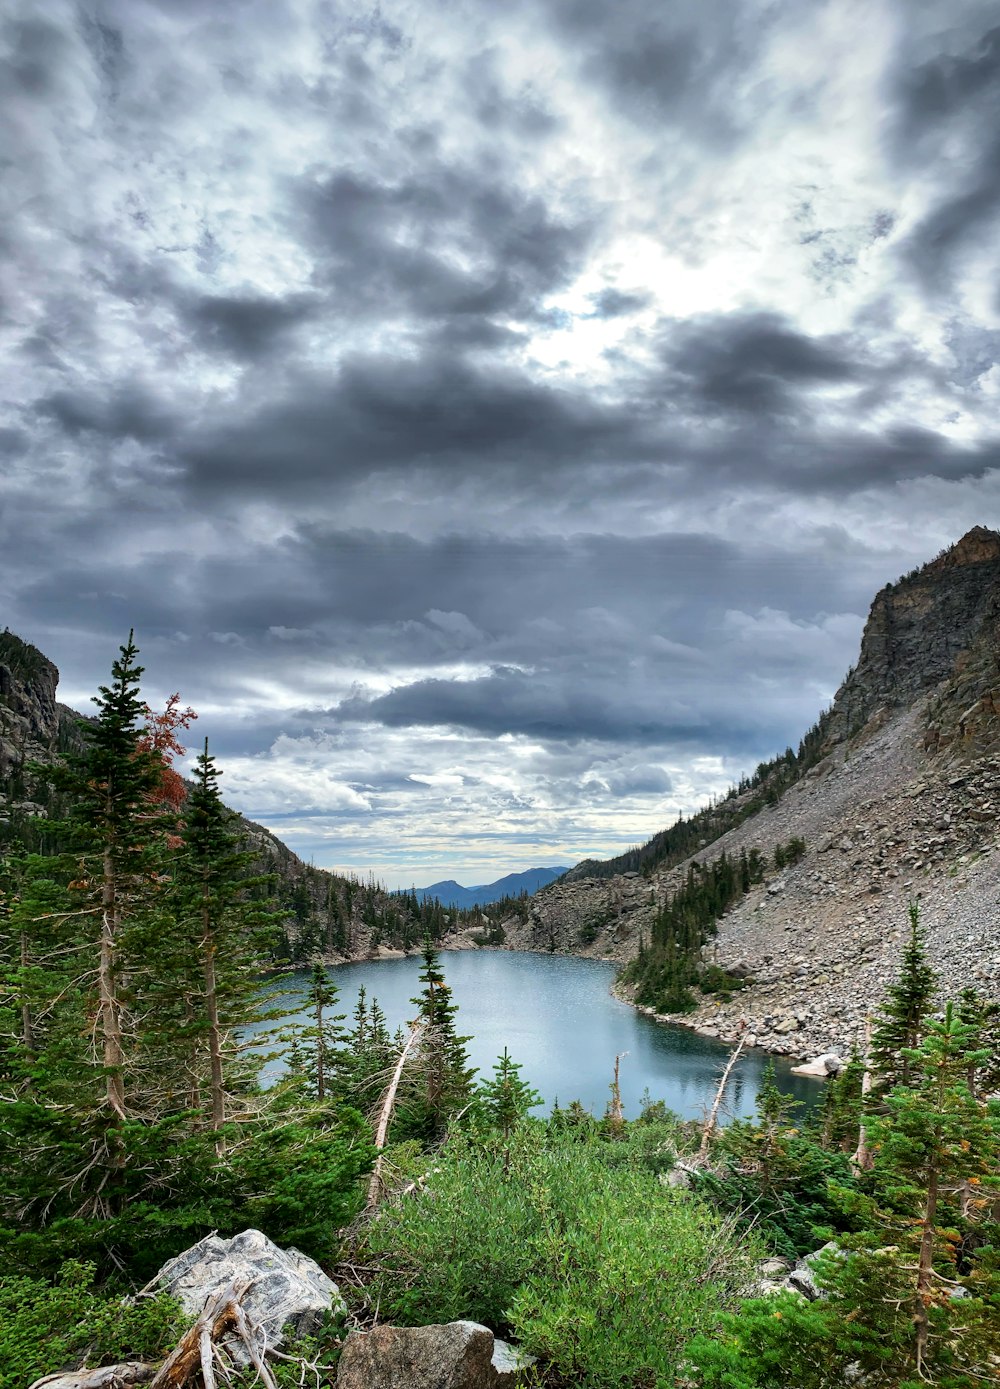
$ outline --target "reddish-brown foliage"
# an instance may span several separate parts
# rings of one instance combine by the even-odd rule
[[[144,731],[139,739],[140,751],[155,753],[161,764],[159,782],[152,799],[166,811],[180,811],[186,798],[186,791],[182,778],[172,765],[172,758],[186,751],[178,736],[180,732],[186,730],[198,716],[191,707],[180,709],[180,693],[173,693],[162,712],[154,712],[149,706],[145,706],[146,723]]]

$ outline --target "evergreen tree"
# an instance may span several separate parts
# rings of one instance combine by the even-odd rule
[[[160,871],[163,866],[163,820],[150,808],[161,780],[162,758],[142,744],[145,707],[138,690],[143,668],[136,663],[138,652],[131,632],[112,668],[112,683],[93,698],[98,710],[96,722],[81,725],[87,740],[84,751],[67,759],[67,766],[52,770],[54,784],[73,797],[72,827],[79,852],[77,877],[71,885],[89,905],[81,909],[81,919],[90,923],[95,967],[95,1029],[102,1064],[105,1106],[114,1120],[123,1121],[130,1107],[126,1069],[128,975],[122,961],[126,933],[137,936],[144,912],[159,893]]]
[[[333,1078],[336,1061],[347,1035],[342,1026],[346,1015],[332,1012],[339,1000],[339,993],[322,963],[315,963],[312,969],[307,999],[313,1018],[311,1026],[301,1030],[298,1034],[305,1058],[305,1070],[311,1081],[316,1098],[320,1102],[326,1101]]]
[[[910,935],[903,953],[900,976],[897,982],[889,987],[874,1027],[871,1050],[872,1066],[882,1085],[908,1084],[910,1071],[908,1052],[919,1045],[924,1032],[925,1022],[936,985],[936,977],[927,960],[917,902],[911,902],[909,908]]]
[[[411,1121],[415,1121],[417,1130],[429,1138],[443,1132],[448,1117],[470,1098],[474,1073],[469,1067],[465,1044],[470,1038],[457,1035],[456,1022],[457,1008],[439,965],[439,956],[427,936],[422,951],[423,969],[419,977],[424,987],[421,993],[411,1001],[418,1007],[418,1015],[423,1024],[421,1048],[422,1095],[411,1103]]]
[[[235,1084],[235,1055],[226,1056],[227,1041],[236,1028],[260,1016],[262,1006],[256,968],[272,918],[247,892],[267,880],[247,875],[253,855],[241,848],[235,817],[223,804],[218,783],[219,774],[206,740],[195,764],[192,787],[184,807],[179,849],[175,857],[172,905],[176,916],[173,938],[166,942],[160,980],[150,979],[150,993],[180,990],[184,999],[183,1020],[178,1019],[178,1031],[189,1040],[188,1072],[195,1078],[201,1073],[200,1051],[207,1049],[210,1127],[217,1132],[226,1122],[227,1068]],[[191,1099],[197,1104],[197,1089]]]
[[[909,1312],[913,1330],[910,1342],[911,1368],[922,1380],[943,1366],[961,1365],[973,1368],[987,1349],[996,1347],[996,1309],[1000,1302],[1000,1272],[986,1263],[966,1269],[964,1280],[955,1264],[959,1245],[957,1226],[971,1215],[968,1190],[981,1191],[986,1199],[974,1203],[984,1207],[991,1204],[989,1192],[1000,1189],[1000,1111],[976,1099],[968,1084],[968,1066],[986,1060],[986,1051],[976,1047],[976,1029],[962,1022],[953,1004],[948,1004],[942,1022],[929,1021],[920,1046],[906,1049],[907,1079],[886,1094],[868,1121],[874,1150],[876,1188],[882,1195],[881,1219],[890,1227],[903,1251],[897,1262],[903,1309]],[[952,1290],[963,1285],[966,1296],[957,1302]]]
[[[530,1110],[542,1103],[541,1095],[520,1078],[521,1065],[513,1061],[505,1047],[495,1064],[492,1077],[481,1083],[478,1089],[481,1111],[491,1125],[499,1130],[506,1144],[514,1129],[528,1114]]]

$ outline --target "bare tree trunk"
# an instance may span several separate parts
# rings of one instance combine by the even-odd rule
[[[116,938],[119,921],[115,874],[110,850],[105,850],[103,858],[102,921],[98,977],[99,997],[99,1021],[103,1050],[103,1059],[106,1075],[106,1102],[120,1120],[125,1118],[124,1065],[121,1019],[121,1007],[117,989],[116,968]]]
[[[211,1126],[217,1132],[225,1123],[225,1096],[221,1034],[219,1022],[217,978],[215,964],[216,949],[207,904],[203,909],[203,975],[205,991],[210,1064]]]
[[[700,1146],[695,1160],[700,1166],[707,1160],[709,1145],[715,1130],[719,1111],[732,1070],[746,1043],[745,1025],[737,1045],[730,1057],[722,1076],[710,1111],[703,1128]]]
[[[195,1032],[196,1011],[190,996],[185,995],[184,1002],[185,1021],[192,1037],[189,1053],[189,1062],[190,1074],[188,1088],[188,1108],[197,1116],[194,1121],[194,1127],[201,1128],[201,1080],[199,1072],[199,1047]]]
[[[861,1086],[862,1107],[857,1148],[848,1161],[856,1174],[872,1168],[874,1160],[868,1146],[866,1127],[864,1121],[864,1103],[872,1087],[872,1079],[869,1061],[871,1034],[871,1017],[866,1017],[864,1049],[864,1067]]]
[[[913,1319],[916,1333],[916,1372],[922,1379],[929,1333],[929,1308],[932,1287],[935,1222],[938,1197],[938,1173],[935,1167],[930,1173],[921,1222],[922,1230],[917,1270],[916,1305]]]
[[[375,1133],[375,1146],[378,1152],[369,1183],[366,1208],[371,1209],[378,1203],[381,1189],[382,1157],[395,1104],[396,1095],[406,1061],[415,1043],[423,1030],[423,1024],[418,1021],[412,1025],[410,1033],[399,1057],[381,1107]]]
[[[22,1034],[22,1043],[26,1058],[31,1062],[35,1059],[33,1020],[31,1006],[27,996],[22,993],[21,1012]],[[26,970],[30,962],[28,933],[23,930],[20,934],[20,961],[22,969]]]
[[[317,1001],[315,1008],[316,1030],[316,1077],[317,1099],[322,1102],[325,1098],[326,1089],[325,1084],[325,1041],[323,1031],[323,1004]]]
[[[612,1098],[607,1111],[607,1117],[617,1130],[624,1122],[624,1115],[621,1097],[619,1079],[620,1061],[626,1053],[616,1054],[614,1068],[614,1076],[611,1088]]]

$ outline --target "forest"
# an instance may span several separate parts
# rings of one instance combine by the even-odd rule
[[[241,1045],[240,1030],[273,1014],[261,968],[281,952],[282,916],[220,793],[220,770],[204,745],[187,786],[172,767],[185,714],[177,703],[155,718],[142,702],[137,648],[129,638],[74,749],[44,772],[63,811],[41,847],[7,844],[0,867],[0,1268],[0,1389],[19,1389],[60,1368],[161,1360],[185,1329],[178,1306],[162,1295],[138,1295],[163,1263],[214,1229],[227,1236],[252,1227],[315,1258],[341,1285],[355,1326],[481,1320],[538,1358],[530,1373],[537,1384],[708,1389],[830,1389],[845,1384],[976,1389],[1000,1374],[1000,1021],[996,1005],[970,991],[951,1001],[938,999],[915,904],[898,978],[879,1007],[869,1045],[829,1084],[815,1114],[800,1118],[770,1078],[761,1089],[755,1119],[721,1126],[680,1121],[651,1096],[637,1119],[625,1120],[614,1085],[602,1117],[572,1103],[537,1118],[538,1098],[506,1050],[488,1078],[475,1076],[429,930],[410,1034],[391,1034],[377,1005],[363,997],[348,1019],[321,962],[312,963],[308,1026],[275,1028],[267,1047],[287,1063],[279,1083],[262,1086],[262,1055]],[[639,985],[658,994],[702,986],[695,963],[716,918],[762,870],[748,859],[694,871],[661,913],[636,971]],[[268,1370],[276,1386],[333,1385],[345,1327],[333,1319],[322,1334],[290,1347]],[[815,1298],[767,1280],[809,1254]],[[220,1363],[224,1383],[249,1387],[258,1373]],[[795,841],[777,848],[784,861],[801,851]]]

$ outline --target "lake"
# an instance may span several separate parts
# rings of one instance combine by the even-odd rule
[[[440,953],[441,967],[458,1006],[459,1033],[469,1035],[470,1062],[486,1077],[504,1046],[522,1067],[521,1077],[542,1094],[546,1113],[556,1100],[564,1106],[576,1098],[597,1117],[605,1112],[616,1054],[621,1054],[620,1087],[627,1117],[637,1117],[644,1092],[684,1118],[699,1118],[709,1105],[731,1047],[684,1029],[658,1024],[610,995],[616,967],[603,961],[522,952],[472,951]],[[361,987],[383,1007],[391,1031],[416,1016],[411,999],[419,993],[422,963],[418,956],[380,961],[365,961],[329,968],[328,975],[341,992],[338,1010],[350,1017]],[[741,1057],[727,1087],[727,1118],[753,1115],[760,1075],[769,1058],[765,1052],[751,1050]],[[775,1059],[778,1085],[796,1098],[813,1104],[823,1093],[823,1082],[790,1075],[790,1062]],[[288,1021],[300,1016],[299,1004],[309,984],[305,971],[273,981],[288,1003]]]

